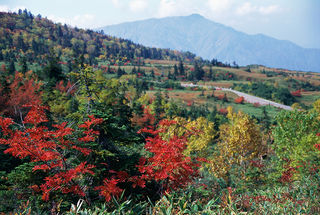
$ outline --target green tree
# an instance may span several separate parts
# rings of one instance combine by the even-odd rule
[[[276,167],[278,177],[285,171],[290,167],[294,168],[300,165],[303,165],[308,163],[313,164],[320,165],[319,155],[319,151],[313,146],[319,142],[319,138],[317,135],[320,129],[320,123],[317,112],[313,111],[308,112],[304,111],[293,110],[295,111],[283,111],[279,113],[276,117],[277,125],[273,130],[274,144],[272,145],[278,159],[277,160],[275,165]]]
[[[163,99],[161,91],[159,91],[161,90],[157,91],[155,95],[155,99],[153,103],[152,103],[154,114],[155,112],[155,116],[156,122],[159,122],[161,118],[162,113],[164,112],[163,103]]]
[[[173,80],[176,80],[177,76],[178,78],[179,73],[177,65],[175,63],[174,68]]]
[[[25,56],[24,56],[22,57],[21,58],[21,62],[20,63],[22,67],[21,66],[21,71],[24,75],[28,70],[27,61]]]
[[[179,73],[182,77],[183,76],[185,75],[185,71],[184,66],[182,61],[180,59],[179,64]]]
[[[55,86],[57,82],[61,80],[65,80],[65,76],[62,69],[61,65],[59,63],[59,57],[57,56],[56,55],[52,49],[47,59],[47,64],[45,68],[44,69],[44,73],[43,75],[45,80],[47,81],[47,85],[50,87],[51,87]]]
[[[14,74],[16,70],[15,65],[13,60],[12,59],[9,63],[8,69],[8,73],[12,75],[14,75]]]

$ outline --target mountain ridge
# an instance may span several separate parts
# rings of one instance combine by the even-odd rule
[[[103,30],[106,34],[132,40],[134,42],[148,46],[162,48],[168,48],[183,51],[190,51],[205,59],[209,59],[216,58],[221,61],[230,63],[234,61],[240,65],[259,64],[272,67],[283,68],[297,70],[320,72],[320,49],[304,48],[288,40],[281,40],[262,34],[247,34],[230,27],[210,20],[198,14],[193,14],[188,16],[174,16],[162,18],[154,18],[123,23],[99,28],[99,30]]]

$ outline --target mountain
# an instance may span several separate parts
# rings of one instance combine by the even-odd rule
[[[215,58],[221,61],[230,63],[235,62],[240,65],[259,64],[272,67],[291,69],[298,70],[320,72],[320,49],[311,49],[303,48],[291,42],[277,39],[260,34],[254,35],[250,35],[237,31],[230,27],[209,20],[198,14],[194,14],[189,16],[181,16],[156,19],[155,18],[146,20],[131,22],[99,28],[107,34],[131,40],[137,43],[152,47],[167,48],[192,52],[205,59],[210,59]]]

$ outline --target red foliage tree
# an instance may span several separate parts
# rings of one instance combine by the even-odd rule
[[[297,97],[301,97],[302,95],[301,94],[301,90],[298,90],[291,92],[291,95]]]
[[[141,174],[142,174],[141,179],[149,181],[154,180],[161,183],[163,189],[168,191],[183,187],[189,184],[198,174],[198,168],[200,165],[189,157],[184,155],[183,153],[187,145],[187,140],[189,133],[179,137],[175,135],[168,140],[164,139],[161,135],[167,133],[169,126],[176,123],[174,120],[163,120],[159,122],[159,128],[155,130],[148,128],[141,129],[140,132],[147,133],[152,136],[146,139],[145,149],[153,154],[151,157],[145,158],[144,157],[140,158],[139,165],[137,165]]]
[[[70,82],[69,80],[66,85],[66,87],[63,80],[61,80],[61,81],[57,83],[55,88],[61,92],[62,93],[67,93],[73,95],[76,90],[75,85]]]
[[[139,115],[135,114],[131,121],[132,121],[133,124],[139,126],[140,128],[143,127],[150,126],[154,126],[155,122],[155,118],[153,114],[151,114],[151,109],[148,107],[146,107],[142,106],[143,110],[143,114],[140,118]]]
[[[244,100],[244,97],[242,96],[240,97],[239,97],[235,99],[235,103],[239,104],[243,104]]]
[[[48,200],[50,192],[61,190],[62,193],[73,193],[84,197],[87,188],[79,185],[85,174],[94,174],[92,170],[94,166],[83,162],[77,165],[71,162],[74,156],[81,154],[88,156],[92,150],[82,147],[82,145],[95,140],[99,132],[92,129],[92,126],[102,123],[102,119],[97,119],[90,115],[88,120],[77,127],[83,130],[79,138],[70,140],[71,135],[75,137],[75,130],[68,127],[66,122],[51,126],[56,129],[52,130],[42,124],[49,122],[44,111],[48,108],[37,104],[28,106],[31,107],[23,122],[22,129],[18,130],[13,130],[10,128],[14,123],[12,119],[0,117],[0,126],[4,137],[0,139],[0,144],[4,144],[8,147],[4,152],[12,155],[21,159],[28,157],[32,163],[34,163],[33,171],[41,170],[47,172],[49,176],[44,179],[45,183],[40,185],[43,200]]]
[[[227,115],[228,114],[228,110],[225,108],[220,108],[219,111],[219,113],[223,115]]]
[[[28,73],[24,75],[24,74],[17,72],[16,71],[14,79],[11,83],[9,87],[10,91],[9,97],[7,103],[7,109],[3,111],[16,116],[19,114],[21,114],[21,110],[22,106],[27,104],[34,103],[41,103],[41,94],[40,90],[41,84],[37,82],[36,78],[33,77],[32,73],[28,72]]]

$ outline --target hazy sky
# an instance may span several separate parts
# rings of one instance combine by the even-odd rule
[[[188,15],[194,13],[198,13],[212,20],[232,27],[238,30],[251,34],[262,33],[280,39],[289,40],[304,47],[313,48],[320,48],[320,0],[0,0],[0,11],[17,11],[18,8],[26,8],[36,15],[40,14],[57,22],[65,23],[75,26],[86,28],[92,28],[129,21],[133,21],[155,17],[159,17],[183,15]]]

